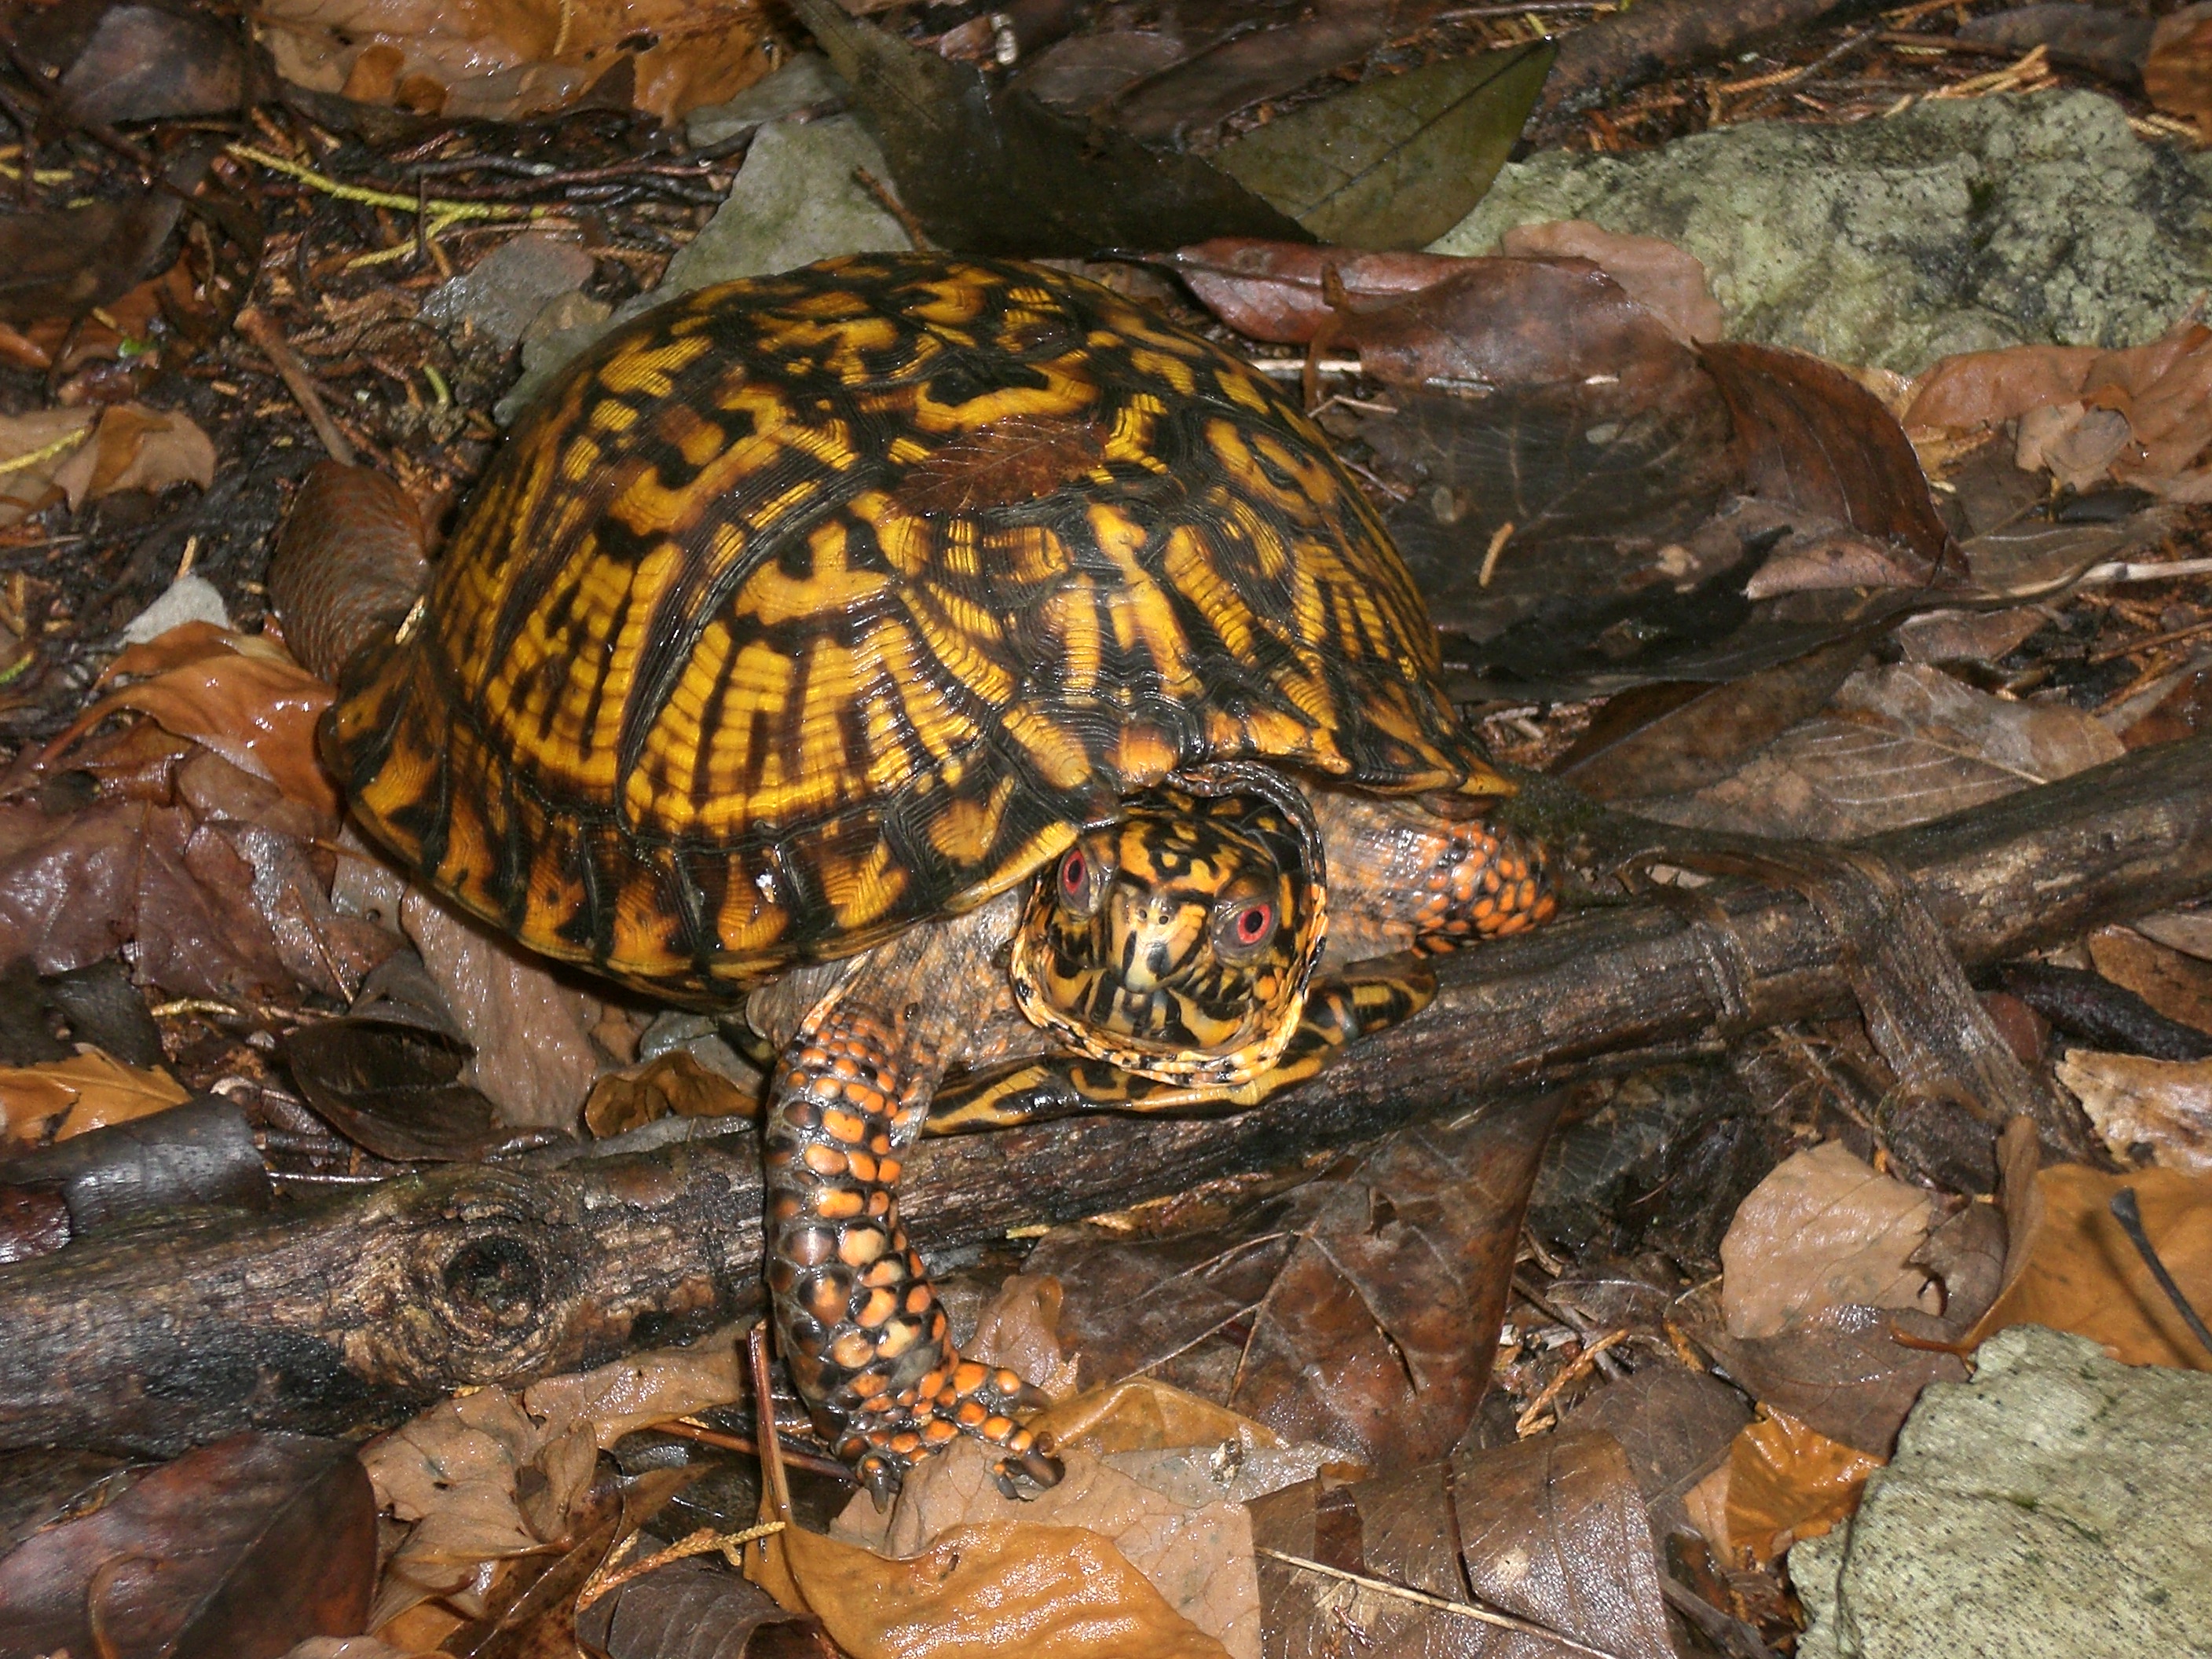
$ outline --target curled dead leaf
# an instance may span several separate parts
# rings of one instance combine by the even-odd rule
[[[0,1133],[17,1142],[43,1144],[146,1116],[185,1102],[189,1095],[166,1070],[129,1066],[94,1048],[70,1059],[21,1067],[0,1067]]]

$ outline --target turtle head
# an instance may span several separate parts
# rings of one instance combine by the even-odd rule
[[[1119,820],[1090,827],[1038,876],[1014,942],[1011,970],[1017,999],[1031,1021],[1063,1035],[1079,1051],[1142,1076],[1231,1088],[1268,1069],[1297,1026],[1326,927],[1321,839],[1302,797],[1285,781],[1254,766],[1222,766],[1131,798]]]

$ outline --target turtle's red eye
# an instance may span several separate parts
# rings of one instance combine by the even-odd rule
[[[1258,901],[1238,904],[1220,913],[1214,925],[1217,948],[1237,957],[1246,957],[1267,945],[1275,935],[1278,920],[1275,906],[1267,902]]]
[[[1084,896],[1086,889],[1088,871],[1087,860],[1080,849],[1069,851],[1062,861],[1060,876],[1060,886],[1064,895],[1073,900],[1079,900]]]

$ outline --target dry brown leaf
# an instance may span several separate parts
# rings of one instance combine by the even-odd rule
[[[2058,1079],[2077,1097],[2107,1146],[2124,1160],[2136,1146],[2148,1146],[2160,1166],[2193,1175],[2212,1175],[2212,1060],[2179,1062],[2153,1060],[2136,1055],[2074,1049],[2056,1067]]]
[[[2133,992],[2166,1018],[2212,1034],[2212,963],[2148,938],[2134,927],[2100,928],[2087,941],[2092,962],[2099,975]]]
[[[259,643],[192,623],[157,639],[138,663],[158,661],[166,665],[149,678],[110,692],[93,703],[46,750],[42,760],[52,764],[106,717],[124,708],[145,714],[165,730],[202,744],[240,769],[271,782],[287,796],[334,823],[340,814],[337,792],[316,751],[315,728],[334,695],[331,687]],[[132,672],[133,654],[126,652],[113,672]]]
[[[2186,319],[2162,338],[2142,346],[2116,349],[2027,346],[1942,359],[1921,380],[1905,422],[1917,432],[1954,430],[2021,421],[2016,461],[2026,469],[2049,465],[2062,481],[2085,489],[2107,476],[2180,502],[2212,500],[2212,467],[2203,463],[2212,438],[2212,329]]]
[[[284,77],[313,89],[461,116],[507,120],[566,106],[627,62],[635,77],[631,104],[668,122],[696,107],[726,100],[767,73],[774,61],[762,48],[771,29],[755,0],[486,0],[461,8],[428,0],[273,0],[255,13],[261,33]]]
[[[1868,1476],[1886,1462],[1820,1434],[1802,1422],[1762,1406],[1758,1419],[1741,1431],[1730,1448],[1729,1461],[1693,1490],[1689,1504],[1692,1517],[1722,1559],[1737,1567],[1764,1567],[1778,1559],[1796,1541],[1823,1534],[1855,1511]]]
[[[126,1066],[98,1049],[87,1048],[70,1059],[22,1067],[0,1067],[0,1134],[19,1142],[42,1144],[149,1115],[185,1102],[189,1095],[167,1071]]]
[[[1930,666],[1911,664],[1861,671],[1838,692],[1832,712],[1787,730],[1732,776],[1691,795],[1646,805],[1645,810],[1670,822],[1756,833],[1845,840],[1933,819],[2117,758],[2125,751],[2118,739],[2091,715],[2069,708],[2016,703],[1972,690]]]
[[[2185,7],[2159,21],[2142,71],[2145,92],[2159,109],[2197,120],[2200,140],[2212,139],[2212,4],[2198,3]]]
[[[1012,1652],[1033,1659],[1228,1659],[1227,1649],[1176,1613],[1146,1578],[1105,1539],[1083,1528],[1000,1522],[955,1528],[910,1560],[889,1561],[854,1546],[793,1527],[767,1540],[762,1561],[748,1554],[748,1574],[793,1612],[815,1613],[841,1649],[858,1659],[991,1659]]]
[[[62,408],[0,417],[0,527],[16,522],[59,494],[75,508],[88,499],[128,489],[155,490],[178,482],[192,482],[204,489],[212,481],[216,454],[210,440],[188,416],[129,403],[98,408]]]
[[[1057,1335],[1065,1290],[1057,1279],[1048,1274],[1016,1273],[1008,1277],[978,1316],[974,1334],[962,1347],[963,1354],[981,1364],[1007,1368],[1053,1399],[1066,1400],[1079,1389],[1079,1366],[1074,1358],[1065,1352]]]
[[[965,1438],[911,1473],[886,1523],[878,1523],[867,1495],[857,1493],[838,1522],[837,1534],[891,1557],[912,1557],[963,1528],[999,1524],[1085,1529],[1106,1541],[1182,1617],[1219,1642],[1237,1659],[1260,1659],[1259,1606],[1249,1517],[1241,1504],[1222,1499],[1194,1506],[1147,1486],[1129,1473],[1078,1448],[1063,1449],[1066,1473],[1060,1483],[1026,1499],[1008,1499],[991,1475],[998,1453]]]
[[[1167,1447],[1219,1443],[1248,1437],[1256,1444],[1273,1448],[1285,1443],[1272,1429],[1196,1395],[1140,1376],[1097,1389],[1050,1407],[1036,1420],[1036,1426],[1052,1434],[1062,1445],[1077,1445],[1097,1455]]]
[[[2212,1176],[2158,1168],[2115,1176],[2074,1164],[2053,1165],[2021,1182],[2024,1168],[2008,1164],[2006,1208],[2014,1232],[2008,1249],[2007,1287],[1966,1340],[1970,1346],[2012,1325],[2035,1322],[2093,1339],[2121,1362],[2212,1370],[2212,1362],[2158,1286],[2107,1206],[2122,1186],[2135,1188],[2147,1233],[2183,1293],[2200,1310],[2212,1306]]]
[[[401,921],[453,1016],[477,1054],[464,1079],[497,1105],[501,1121],[511,1127],[571,1127],[606,1058],[591,1035],[601,1022],[604,1006],[599,999],[556,977],[538,957],[461,916],[420,890],[410,890],[401,905]]]
[[[635,1429],[734,1402],[744,1394],[743,1363],[729,1333],[684,1347],[653,1351],[584,1372],[551,1377],[532,1384],[522,1392],[522,1403],[549,1434],[563,1433],[578,1425],[588,1427],[599,1448],[605,1449]]]
[[[1500,251],[1511,258],[1585,258],[1606,271],[1633,300],[1661,319],[1675,336],[1686,343],[1720,339],[1726,319],[1711,291],[1703,262],[1677,246],[1657,238],[1616,234],[1589,221],[1570,220],[1519,225],[1508,229],[1501,238]]]
[[[584,1109],[584,1121],[594,1136],[606,1139],[672,1115],[690,1117],[754,1116],[758,1112],[760,1101],[729,1079],[708,1069],[690,1051],[679,1048],[657,1056],[642,1065],[600,1077],[592,1086]]]
[[[1857,1304],[1940,1312],[1942,1300],[1927,1272],[1910,1261],[1928,1238],[1934,1205],[1926,1192],[1878,1173],[1838,1143],[1830,1142],[1796,1154],[1772,1170],[1741,1203],[1722,1244],[1723,1313],[1729,1333],[1741,1340],[1773,1336],[1825,1310]]]

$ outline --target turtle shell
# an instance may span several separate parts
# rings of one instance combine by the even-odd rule
[[[717,1001],[792,962],[854,954],[916,922],[969,908],[1018,883],[1135,791],[1209,761],[1264,759],[1388,793],[1503,790],[1437,690],[1435,633],[1381,525],[1305,416],[1243,361],[1095,283],[1029,264],[918,254],[854,257],[694,292],[621,328],[569,368],[510,435],[471,500],[416,616],[354,665],[325,744],[362,820],[433,884],[534,949],[673,997]]]

